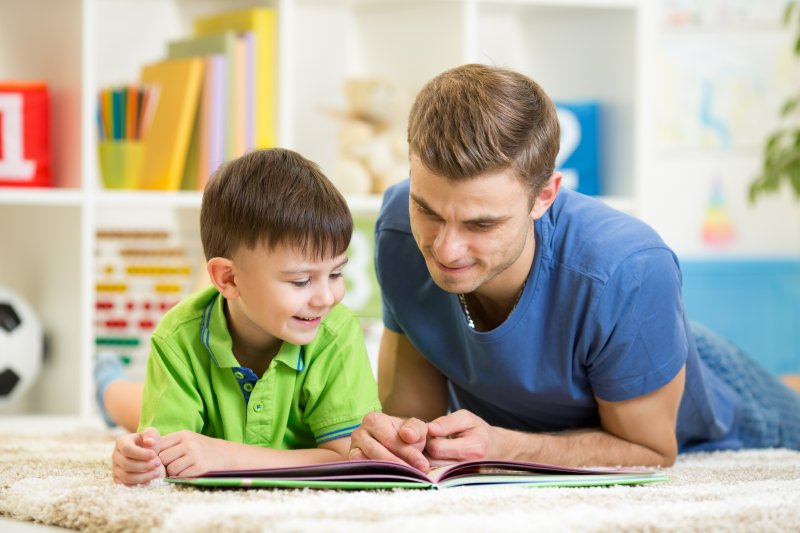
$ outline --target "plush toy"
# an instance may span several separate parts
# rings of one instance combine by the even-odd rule
[[[401,92],[397,86],[386,80],[378,78],[347,79],[344,88],[345,98],[348,106],[346,110],[329,112],[341,122],[338,135],[339,157],[332,173],[332,180],[342,192],[349,194],[381,194],[390,185],[408,176],[408,148],[406,138],[404,113],[407,109]]]

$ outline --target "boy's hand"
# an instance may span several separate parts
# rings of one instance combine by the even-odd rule
[[[158,456],[160,445],[160,434],[155,428],[147,428],[140,433],[133,433],[119,436],[116,440],[114,450],[112,454],[112,474],[115,482],[127,485],[134,485],[143,484],[155,479],[165,476],[165,470]]]
[[[175,477],[186,477],[197,476],[210,471],[226,469],[225,461],[226,451],[226,444],[231,444],[223,440],[209,437],[187,430],[182,430],[166,436],[161,439],[161,449],[158,456],[166,469],[167,475]]]

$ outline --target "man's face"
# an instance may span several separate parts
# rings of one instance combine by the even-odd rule
[[[528,244],[532,247],[533,231],[530,193],[510,170],[487,174],[464,181],[450,181],[429,171],[416,157],[411,157],[410,204],[409,208],[411,227],[416,242],[424,257],[432,279],[443,290],[455,293],[470,293],[481,287],[503,284],[505,278],[518,271],[523,280],[531,265],[516,264]]]

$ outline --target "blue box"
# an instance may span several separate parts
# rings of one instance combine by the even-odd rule
[[[555,102],[561,129],[561,147],[556,162],[556,167],[563,175],[562,185],[587,195],[600,195],[602,190],[601,183],[599,134],[600,128],[600,104],[592,101],[584,102]]]

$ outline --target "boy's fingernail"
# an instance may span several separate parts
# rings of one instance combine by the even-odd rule
[[[423,470],[427,469],[428,465],[427,461],[421,460],[420,460],[416,462],[415,461],[414,466],[419,470]]]

